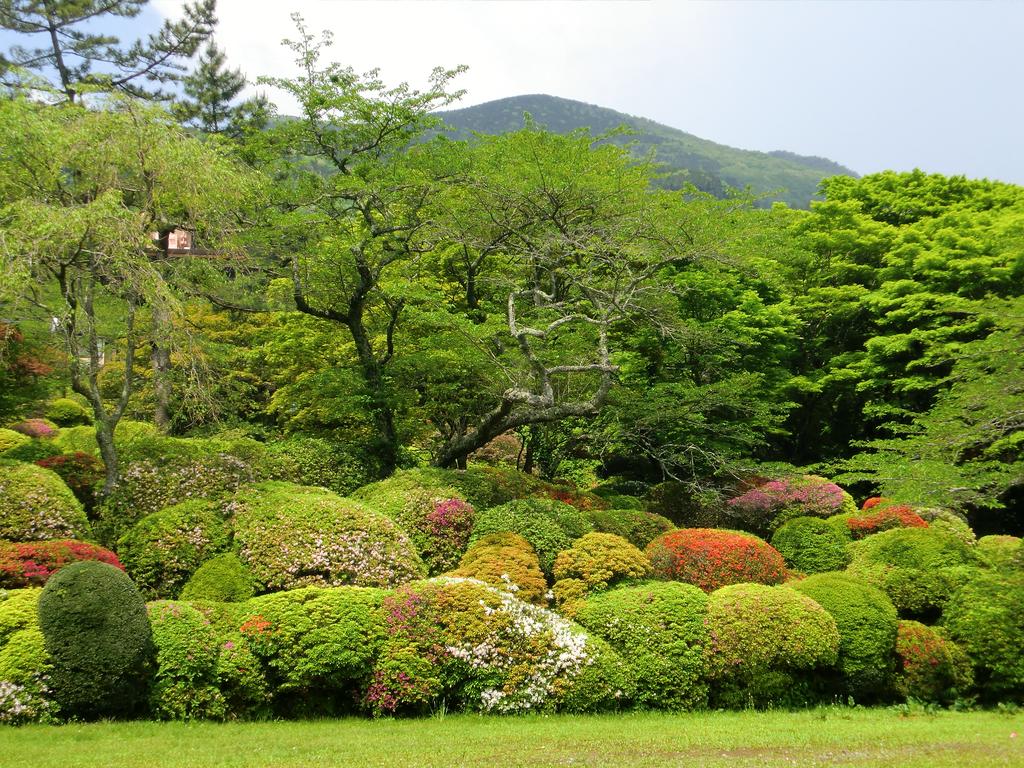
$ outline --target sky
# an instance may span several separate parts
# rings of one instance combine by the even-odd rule
[[[1024,184],[1024,151],[1022,147],[1024,62],[1020,47],[1024,2],[971,0],[938,2],[721,0],[714,1],[654,0],[219,0],[217,41],[233,65],[251,77],[295,73],[292,55],[279,41],[295,32],[290,13],[301,12],[309,30],[331,29],[335,37],[330,58],[361,71],[379,67],[385,82],[424,85],[433,66],[469,65],[456,83],[468,92],[458,107],[521,94],[542,93],[575,99],[652,119],[710,140],[746,149],[783,150],[831,158],[861,173],[918,168],[933,172],[991,178]],[[182,0],[153,0],[146,12],[130,22],[136,35],[151,31],[161,16],[179,16]],[[261,88],[284,114],[297,111],[279,92]]]

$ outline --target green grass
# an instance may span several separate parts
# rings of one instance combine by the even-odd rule
[[[217,766],[303,768],[330,766],[621,766],[759,766],[968,766],[975,768],[1024,765],[1024,716],[991,712],[922,714],[904,717],[894,711],[828,708],[804,712],[663,714],[634,714],[613,716],[489,717],[463,715],[420,720],[336,720],[232,724],[139,722],[0,728],[0,764],[8,768],[71,768],[78,766],[173,768]]]

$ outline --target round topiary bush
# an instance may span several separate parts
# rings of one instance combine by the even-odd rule
[[[95,561],[107,563],[123,570],[116,554],[100,546],[85,542],[72,540],[15,543],[0,541],[0,588],[14,589],[32,586],[42,586],[52,574],[70,563],[84,561]]]
[[[792,588],[811,598],[825,609],[835,620],[840,638],[838,668],[841,679],[831,693],[853,696],[858,702],[883,699],[892,688],[893,670],[893,653],[896,641],[898,619],[896,609],[883,591],[842,573],[821,573],[790,584]]]
[[[1024,634],[1024,573],[1003,574],[987,571],[979,573],[951,597],[942,616],[942,623],[951,638],[970,658],[974,668],[977,685],[986,698],[993,701],[1024,698],[1024,643],[1020,642]]]
[[[543,499],[523,499],[506,503],[483,511],[477,514],[470,541],[472,543],[489,534],[507,532],[517,533],[525,538],[535,550],[545,575],[550,576],[557,553],[568,548],[574,540],[591,531],[593,526],[586,513],[562,502]]]
[[[554,561],[553,572],[556,582],[566,579],[579,579],[586,592],[606,589],[610,586],[644,578],[651,573],[651,565],[644,553],[621,537],[603,533],[589,533],[576,540],[570,548],[559,553]]]
[[[53,422],[60,427],[70,427],[89,424],[93,421],[89,411],[79,403],[69,398],[57,398],[46,405],[46,418]]]
[[[787,521],[797,517],[809,517],[826,518],[837,514],[857,512],[856,506],[851,496],[837,485],[823,478],[811,475],[806,475],[766,481],[727,501],[727,510],[741,528],[762,535],[769,535]]]
[[[229,603],[237,603],[244,602],[254,596],[258,585],[250,570],[244,565],[235,553],[227,552],[205,561],[190,577],[181,592],[179,599],[189,601],[209,601]]]
[[[88,561],[72,564],[58,571],[47,583],[39,599],[39,618],[47,652],[52,660],[51,688],[63,714],[84,719],[132,714],[145,699],[152,658],[152,635],[143,598],[128,576],[110,564]]]
[[[226,713],[225,700],[218,687],[217,671],[221,643],[209,620],[196,609],[184,603],[169,601],[158,601],[147,605],[155,650],[156,668],[149,697],[149,707],[151,715],[162,720],[222,719]]]
[[[31,442],[31,438],[21,433],[10,429],[0,428],[0,458],[4,458],[7,452],[27,443]]]
[[[452,576],[477,579],[493,586],[511,591],[523,600],[537,604],[546,604],[547,584],[534,549],[526,539],[516,533],[504,532],[485,536],[475,542],[463,556],[457,569],[452,572]]]
[[[638,706],[645,708],[677,710],[701,709],[707,704],[708,687],[705,678],[705,648],[709,639],[706,624],[708,597],[695,586],[674,582],[665,582],[623,587],[591,595],[576,608],[576,620],[590,632],[606,640],[630,668],[636,683],[633,699]]]
[[[609,510],[591,510],[590,515],[595,531],[621,536],[638,548],[645,548],[654,538],[675,528],[672,522],[663,516],[638,509],[613,509]]]
[[[814,689],[816,677],[836,666],[840,638],[835,619],[810,597],[784,586],[771,587],[757,584],[735,584],[715,591],[710,595],[707,622],[709,640],[706,650],[707,671],[711,686],[711,706],[731,708],[804,705],[815,699]]]
[[[786,579],[785,563],[781,554],[765,542],[752,534],[716,529],[680,529],[659,536],[648,545],[646,552],[652,564],[655,578],[680,581],[693,584],[708,592],[729,584],[752,582],[777,585]]]
[[[151,598],[168,598],[176,596],[189,578],[203,562],[229,547],[229,533],[218,509],[210,502],[194,500],[172,506],[142,518],[119,540],[117,549],[127,571],[144,595]]]
[[[903,617],[935,619],[951,594],[971,576],[977,563],[973,551],[953,533],[932,526],[927,528],[899,528],[881,532],[851,544],[852,559],[848,570],[854,575],[882,589],[887,593]]]
[[[31,418],[13,424],[10,428],[15,431],[32,438],[52,438],[56,436],[58,432],[57,425],[52,422],[45,419]]]
[[[914,621],[900,621],[896,649],[898,672],[895,679],[895,689],[903,698],[932,703],[949,704],[962,697],[969,691],[973,683],[973,673],[970,661],[966,655],[956,644],[945,637],[940,630]]]
[[[391,520],[354,501],[340,497],[324,489],[299,486],[271,480],[240,491],[230,504],[235,543],[240,559],[252,572],[264,592],[307,586],[392,586],[425,576],[425,568],[408,536]]]
[[[818,573],[845,569],[849,561],[848,544],[852,538],[846,532],[824,520],[810,517],[799,517],[788,521],[778,528],[772,537],[771,543],[782,555],[786,563],[792,570],[804,573]]]
[[[33,541],[72,538],[88,538],[89,527],[83,507],[60,477],[53,472],[33,464],[0,461],[0,538],[12,541]]]
[[[1020,568],[1024,563],[1024,549],[1021,538],[1007,535],[989,535],[978,539],[975,551],[981,563],[991,569],[1005,571],[1011,571]]]
[[[44,468],[53,471],[62,479],[82,505],[88,515],[94,510],[97,502],[97,493],[105,476],[104,464],[92,455],[82,452],[77,452],[72,454],[62,454],[39,460],[35,463]]]
[[[9,450],[2,457],[7,460],[34,463],[60,455],[60,450],[51,440],[39,439],[30,439],[29,441]]]

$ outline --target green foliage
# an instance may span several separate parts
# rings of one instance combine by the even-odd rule
[[[370,482],[376,474],[376,468],[351,447],[322,438],[294,435],[282,440],[270,443],[267,448],[267,459],[272,465],[270,472],[271,479],[283,480],[300,485],[324,487],[340,495],[346,495]]]
[[[671,521],[661,515],[632,508],[617,508],[609,510],[591,510],[590,516],[596,531],[621,536],[637,547],[644,548],[657,536],[672,530],[674,526]]]
[[[612,534],[600,533],[588,533],[575,541],[570,548],[559,553],[554,561],[553,574],[556,580],[555,590],[558,595],[558,581],[565,579],[579,579],[587,592],[606,589],[610,586],[642,579],[651,573],[650,563],[644,553],[623,538]]]
[[[646,503],[649,511],[660,515],[671,521],[675,525],[684,527],[712,528],[722,526],[726,522],[725,502],[720,492],[715,489],[696,489],[692,485],[676,481],[667,481],[651,487],[647,492]]]
[[[54,698],[65,716],[87,718],[133,714],[145,698],[152,656],[152,635],[144,601],[130,578],[119,569],[104,563],[86,561],[69,565],[51,577],[39,598],[39,622],[53,666],[51,681]]]
[[[188,601],[209,601],[229,603],[242,603],[253,597],[258,584],[250,571],[232,551],[209,558],[198,567],[185,584],[179,598]]]
[[[638,707],[674,710],[700,709],[706,706],[708,690],[704,674],[705,666],[704,653],[709,638],[705,622],[708,598],[702,591],[691,585],[669,582],[622,587],[588,596],[577,608],[576,620],[592,633],[606,640],[622,657],[636,681],[633,701]]]
[[[711,705],[735,708],[802,705],[813,699],[813,685],[816,675],[836,665],[841,639],[835,619],[812,599],[788,587],[773,587],[751,584],[737,584],[720,588],[709,596],[707,622],[709,642],[706,648],[707,671],[711,686]]]
[[[6,643],[13,634],[21,630],[36,628],[38,623],[37,609],[41,588],[27,588],[12,590],[0,590],[0,646]]]
[[[849,545],[852,559],[848,569],[850,573],[880,588],[887,593],[903,617],[935,618],[951,595],[970,577],[976,564],[976,557],[970,548],[954,534],[933,526],[928,528],[907,528],[884,531]]]
[[[11,462],[0,460],[0,538],[15,541],[32,541],[69,538],[88,538],[89,527],[82,505],[56,473],[33,464]]]
[[[885,593],[863,582],[841,573],[821,573],[793,583],[792,588],[811,598],[825,609],[835,621],[839,634],[839,653],[837,669],[841,676],[837,690],[831,692],[852,697],[859,702],[883,700],[892,686],[893,672],[893,652],[896,644],[898,619],[896,609]]]
[[[60,454],[60,451],[51,440],[41,439],[36,438],[10,449],[3,454],[2,458],[6,460],[34,463]]]
[[[92,418],[87,409],[78,402],[69,398],[59,398],[46,404],[46,418],[52,421],[60,427],[70,427],[91,424]]]
[[[492,586],[512,591],[522,600],[538,604],[546,604],[547,585],[537,556],[532,546],[526,539],[515,533],[505,532],[486,535],[476,541],[463,556],[457,569],[451,572],[453,576],[480,580]]]
[[[946,704],[952,703],[966,695],[973,683],[973,674],[970,661],[961,649],[938,629],[913,621],[900,621],[896,646],[897,663],[899,671],[895,679],[897,692],[909,700]]]
[[[217,673],[220,642],[208,619],[196,609],[184,603],[160,601],[149,603],[147,607],[156,653],[156,669],[149,697],[150,711],[155,718],[168,720],[221,719],[225,716],[225,703],[217,685]]]
[[[790,519],[806,516],[826,518],[839,514],[853,514],[858,510],[851,496],[836,484],[816,475],[802,475],[761,482],[740,495],[729,500],[727,504],[728,514],[738,521],[739,527],[761,535],[769,535]]]
[[[582,536],[593,528],[585,513],[563,502],[538,499],[523,499],[506,503],[478,513],[470,540],[471,544],[489,534],[507,532],[517,533],[525,538],[536,551],[542,569],[546,575],[551,576],[555,558],[560,551],[568,549],[573,540]]]
[[[146,596],[153,598],[169,598],[177,596],[184,584],[202,563],[228,547],[229,536],[218,509],[212,503],[194,500],[174,505],[142,518],[119,540],[117,550],[127,572]]]
[[[22,622],[23,627],[0,638],[0,723],[17,725],[32,722],[51,722],[55,719],[56,709],[47,685],[51,669],[50,659],[46,651],[43,636],[39,629],[35,606],[39,590],[23,590],[32,593],[27,600],[22,600],[23,605],[29,605],[33,610]],[[7,623],[3,617],[10,602],[18,602],[16,593],[5,593],[14,599],[0,600],[0,625]]]
[[[1024,635],[1024,577],[1018,573],[1004,574],[981,572],[955,593],[943,612],[942,625],[947,629],[949,636],[967,655],[974,666],[977,685],[986,697],[993,700],[1021,700],[1024,695],[1024,647],[1019,639]]]
[[[241,560],[252,572],[264,591],[272,591],[307,586],[393,586],[425,575],[425,569],[408,536],[392,521],[357,502],[342,498],[324,489],[304,487],[270,480],[240,491],[230,504],[235,544]]]
[[[806,517],[798,517],[788,521],[776,530],[771,539],[771,543],[783,556],[788,567],[796,572],[813,573],[841,570],[849,563],[848,545],[851,539],[847,530],[834,524],[818,518]]]
[[[999,535],[990,535],[978,539],[975,551],[981,563],[991,569],[1004,571],[1024,568],[1024,549],[1021,538],[1013,536]]]
[[[7,428],[0,428],[0,456],[4,457],[7,452],[18,447],[29,443],[32,439],[26,435]]]

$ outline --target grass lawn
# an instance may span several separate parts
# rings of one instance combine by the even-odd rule
[[[508,717],[458,716],[417,720],[338,720],[228,724],[149,722],[0,728],[0,766],[7,768],[72,768],[76,766],[102,766],[106,768],[151,768],[224,766],[310,768],[326,766],[572,766],[971,766],[1024,766],[1024,714],[942,712],[904,717],[895,711],[827,708],[802,712],[747,712],[597,716]]]

